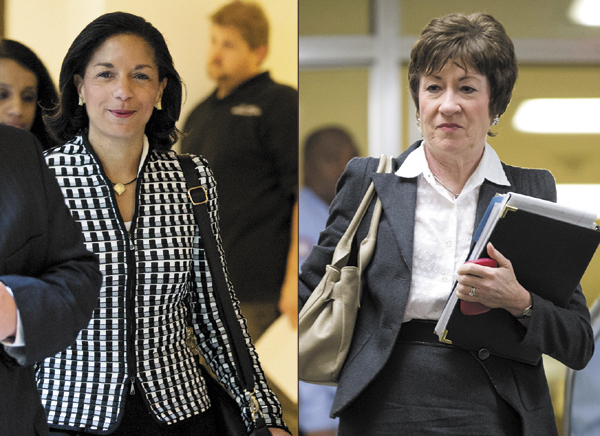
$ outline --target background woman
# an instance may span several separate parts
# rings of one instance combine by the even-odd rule
[[[42,109],[51,109],[58,104],[58,94],[47,70],[41,61],[34,52],[24,45],[14,40],[4,39],[0,41],[0,123],[14,126],[26,130],[30,130],[40,141],[45,150],[57,144],[46,129],[43,120]]]
[[[432,331],[451,291],[455,273],[458,278],[458,298],[509,311],[523,335],[523,343],[576,369],[584,368],[593,353],[593,342],[585,298],[579,286],[567,308],[560,308],[536,295],[536,289],[524,289],[516,279],[510,261],[488,244],[487,254],[498,262],[499,268],[488,268],[474,264],[462,265],[468,255],[473,232],[495,193],[515,192],[556,201],[555,181],[549,172],[504,165],[485,138],[507,108],[518,71],[513,45],[500,23],[486,14],[453,14],[430,21],[412,50],[409,71],[409,83],[423,137],[397,158],[392,174],[375,174],[377,159],[352,159],[338,185],[338,192],[330,210],[329,225],[301,269],[300,300],[304,303],[320,280],[338,242],[372,179],[383,207],[374,256],[364,275],[362,299],[352,344],[340,377],[332,411],[340,420],[339,435],[443,434],[546,435],[558,434],[542,362],[534,366],[441,343]],[[365,238],[371,212],[367,214],[355,240]]]
[[[202,353],[212,369],[243,407],[243,416],[250,431],[253,426],[246,397],[241,391],[215,302],[202,244],[187,195],[184,179],[176,154],[169,150],[179,135],[175,127],[181,108],[182,85],[165,42],[159,31],[141,17],[119,12],[103,15],[88,25],[74,41],[64,60],[60,77],[61,102],[59,111],[46,120],[53,133],[66,144],[48,152],[47,162],[56,175],[72,213],[83,229],[88,246],[100,256],[104,279],[98,306],[89,325],[70,348],[43,362],[38,373],[38,384],[51,428],[67,430],[75,434],[162,435],[215,434],[209,399],[197,363],[185,343],[187,319],[194,327]],[[279,403],[266,384],[248,334],[245,338],[254,361],[258,401],[273,435],[285,434]],[[198,176],[207,190],[213,229],[219,241],[215,183],[205,160],[195,156]],[[238,318],[245,333],[245,324],[235,301]]]

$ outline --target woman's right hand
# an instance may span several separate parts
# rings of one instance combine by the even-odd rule
[[[7,290],[5,285],[0,281],[0,341],[4,341],[8,338],[12,338],[16,335],[17,323],[17,308],[13,297]]]
[[[532,296],[517,280],[510,260],[505,257],[488,242],[487,248],[488,255],[498,263],[498,268],[491,268],[471,263],[465,263],[458,270],[458,276],[457,295],[461,300],[480,303],[491,308],[503,308],[515,316],[519,316],[523,313],[524,309],[532,304]],[[471,295],[473,290],[475,295]]]

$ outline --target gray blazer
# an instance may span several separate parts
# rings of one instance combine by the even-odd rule
[[[324,274],[326,264],[330,263],[336,245],[349,223],[371,180],[382,203],[383,212],[378,231],[376,249],[363,277],[363,295],[351,346],[341,374],[331,414],[337,416],[358,397],[384,366],[395,344],[402,323],[411,281],[414,223],[417,188],[417,178],[407,179],[391,174],[375,174],[378,158],[358,158],[352,160],[338,183],[338,192],[331,206],[327,227],[302,267],[299,286],[300,307],[305,302]],[[560,308],[536,295],[532,288],[534,312],[523,342],[542,353],[547,354],[574,369],[583,368],[592,356],[594,345],[589,313],[580,285],[567,308]],[[485,368],[496,389],[522,416],[524,435],[548,435],[556,433],[556,424],[542,362],[533,366],[493,356],[481,360],[476,353],[471,353]],[[497,193],[517,192],[556,202],[556,189],[553,176],[548,171],[513,167],[502,164],[511,186],[499,186],[487,181],[481,186],[477,208],[475,226],[479,223],[491,198]],[[356,240],[361,240],[365,237],[372,212],[373,203],[360,226]],[[421,145],[419,140],[395,160],[394,171],[403,163],[409,153]]]

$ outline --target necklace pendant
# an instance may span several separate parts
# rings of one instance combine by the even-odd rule
[[[123,193],[126,189],[125,185],[119,182],[119,183],[114,184],[113,188],[114,190],[119,196],[123,194]]]

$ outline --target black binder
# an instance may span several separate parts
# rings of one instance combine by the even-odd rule
[[[500,199],[494,198],[474,237],[485,234],[485,229],[492,229],[488,237],[476,242],[469,259],[487,257],[486,246],[488,241],[512,263],[517,280],[527,290],[562,307],[566,307],[577,287],[600,242],[600,229],[592,223],[584,226],[505,205],[496,218],[490,218],[490,211]],[[541,357],[539,352],[521,345],[526,329],[505,309],[493,309],[480,315],[464,315],[460,309],[460,300],[456,299],[454,290],[445,310],[450,314],[446,321],[442,317],[435,330],[442,342],[448,342],[475,351],[485,348],[492,354],[536,365]],[[535,199],[536,203],[544,208],[543,200]],[[546,202],[552,210],[557,207],[554,203]],[[501,198],[500,202],[507,203],[506,198]]]

